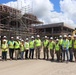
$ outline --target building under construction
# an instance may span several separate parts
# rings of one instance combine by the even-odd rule
[[[66,35],[71,34],[71,36],[74,30],[74,27],[71,26],[66,24],[63,22],[61,23],[56,23],[44,25],[35,26],[35,28],[38,35],[39,33],[42,37],[46,35],[50,37],[51,36],[55,37],[59,37],[59,35]]]
[[[40,24],[43,22],[38,21],[37,17],[31,14],[27,13],[26,12],[23,16],[21,13],[21,11],[14,8],[12,8],[8,6],[4,5],[0,5],[0,35],[2,36],[6,35],[7,37],[14,36],[15,37],[16,36],[20,36],[25,37],[31,35],[33,35],[34,34],[32,28],[32,24]]]

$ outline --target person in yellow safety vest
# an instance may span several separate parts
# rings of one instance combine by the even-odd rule
[[[48,46],[50,50],[50,55],[52,59],[50,60],[53,61],[54,61],[54,49],[55,43],[54,45],[53,37],[50,37],[49,46]]]
[[[17,61],[19,54],[20,46],[19,37],[16,37],[16,41],[14,43],[15,54],[15,58]]]
[[[73,46],[74,55],[75,61],[76,63],[76,35],[74,35]]]
[[[31,36],[31,40],[29,42],[30,51],[29,52],[29,58],[32,58],[33,60],[34,56],[34,51],[35,47],[34,36]]]
[[[14,56],[14,37],[10,37],[12,38],[8,41],[9,51],[10,60],[13,60],[14,59],[13,54]]]
[[[60,48],[59,39],[56,39],[55,47],[55,51],[58,63],[60,60]]]
[[[62,44],[63,38],[61,34],[59,37],[59,38],[60,50],[60,58],[62,62],[62,49],[63,51],[62,47]]]
[[[26,42],[24,43],[25,51],[25,59],[28,59],[28,55],[29,47],[29,40],[30,39],[26,38]]]
[[[6,42],[8,41],[4,40],[3,39],[1,48],[2,50],[2,61],[7,60],[7,57],[8,45]]]
[[[67,35],[64,35],[62,43],[63,53],[63,61],[65,61],[65,53],[67,57],[67,63],[68,61],[68,54],[69,44],[69,40],[67,39]]]
[[[36,54],[36,59],[40,59],[40,54],[42,43],[40,39],[40,36],[38,34],[36,40],[35,38],[35,42]]]
[[[69,51],[70,57],[69,61],[72,62],[73,60],[73,41],[71,37],[73,36],[69,35],[68,34],[69,46]]]
[[[21,58],[23,61],[24,57],[24,51],[25,49],[24,44],[24,40],[21,40],[20,46]]]
[[[49,50],[48,49],[49,41],[47,36],[45,36],[45,38],[43,42],[43,50],[44,58],[42,59],[45,59],[47,55],[47,59],[48,61],[49,56]]]

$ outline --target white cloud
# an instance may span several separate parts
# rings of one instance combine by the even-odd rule
[[[54,10],[54,4],[49,1],[51,0],[45,0],[47,1],[41,0],[19,0],[15,1],[13,3],[13,1],[6,3],[6,5],[19,9],[23,12],[21,13],[28,12],[35,14],[39,19],[40,20],[44,21],[44,23],[51,23],[60,22],[64,22],[68,24],[72,25],[76,27],[75,23],[76,25],[75,19],[76,21],[76,8],[75,10],[76,6],[76,0],[60,0],[60,4],[61,12],[59,13]]]

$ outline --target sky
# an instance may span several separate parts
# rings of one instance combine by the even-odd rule
[[[26,12],[32,13],[33,14],[37,16],[39,20],[43,21],[45,24],[53,23],[64,22],[67,24],[68,24],[72,26],[76,27],[76,0],[0,0],[0,4],[2,4],[13,7],[14,8],[18,9],[22,11],[22,15],[23,14]]]

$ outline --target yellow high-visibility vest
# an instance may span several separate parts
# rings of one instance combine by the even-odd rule
[[[21,48],[20,47],[20,43],[17,41],[15,41],[15,49]]]
[[[52,49],[53,51],[54,45],[53,41],[49,43],[49,47],[51,51]]]
[[[76,49],[76,40],[74,40],[74,49]]]
[[[48,40],[44,40],[43,42],[43,46],[46,47],[48,45],[49,41]]]
[[[5,52],[3,51],[8,51],[8,44],[6,43],[4,44],[2,44],[2,51]]]
[[[32,50],[34,47],[34,40],[31,40],[29,43],[29,46]]]
[[[41,40],[40,39],[36,39],[35,42],[36,43],[36,47],[40,47],[41,45]]]
[[[29,42],[25,42],[24,46],[25,48],[25,50],[29,50]]]
[[[13,50],[14,46],[14,41],[9,41],[9,48],[12,48]]]
[[[58,51],[60,50],[60,47],[58,42],[56,45],[55,43],[55,50]]]

